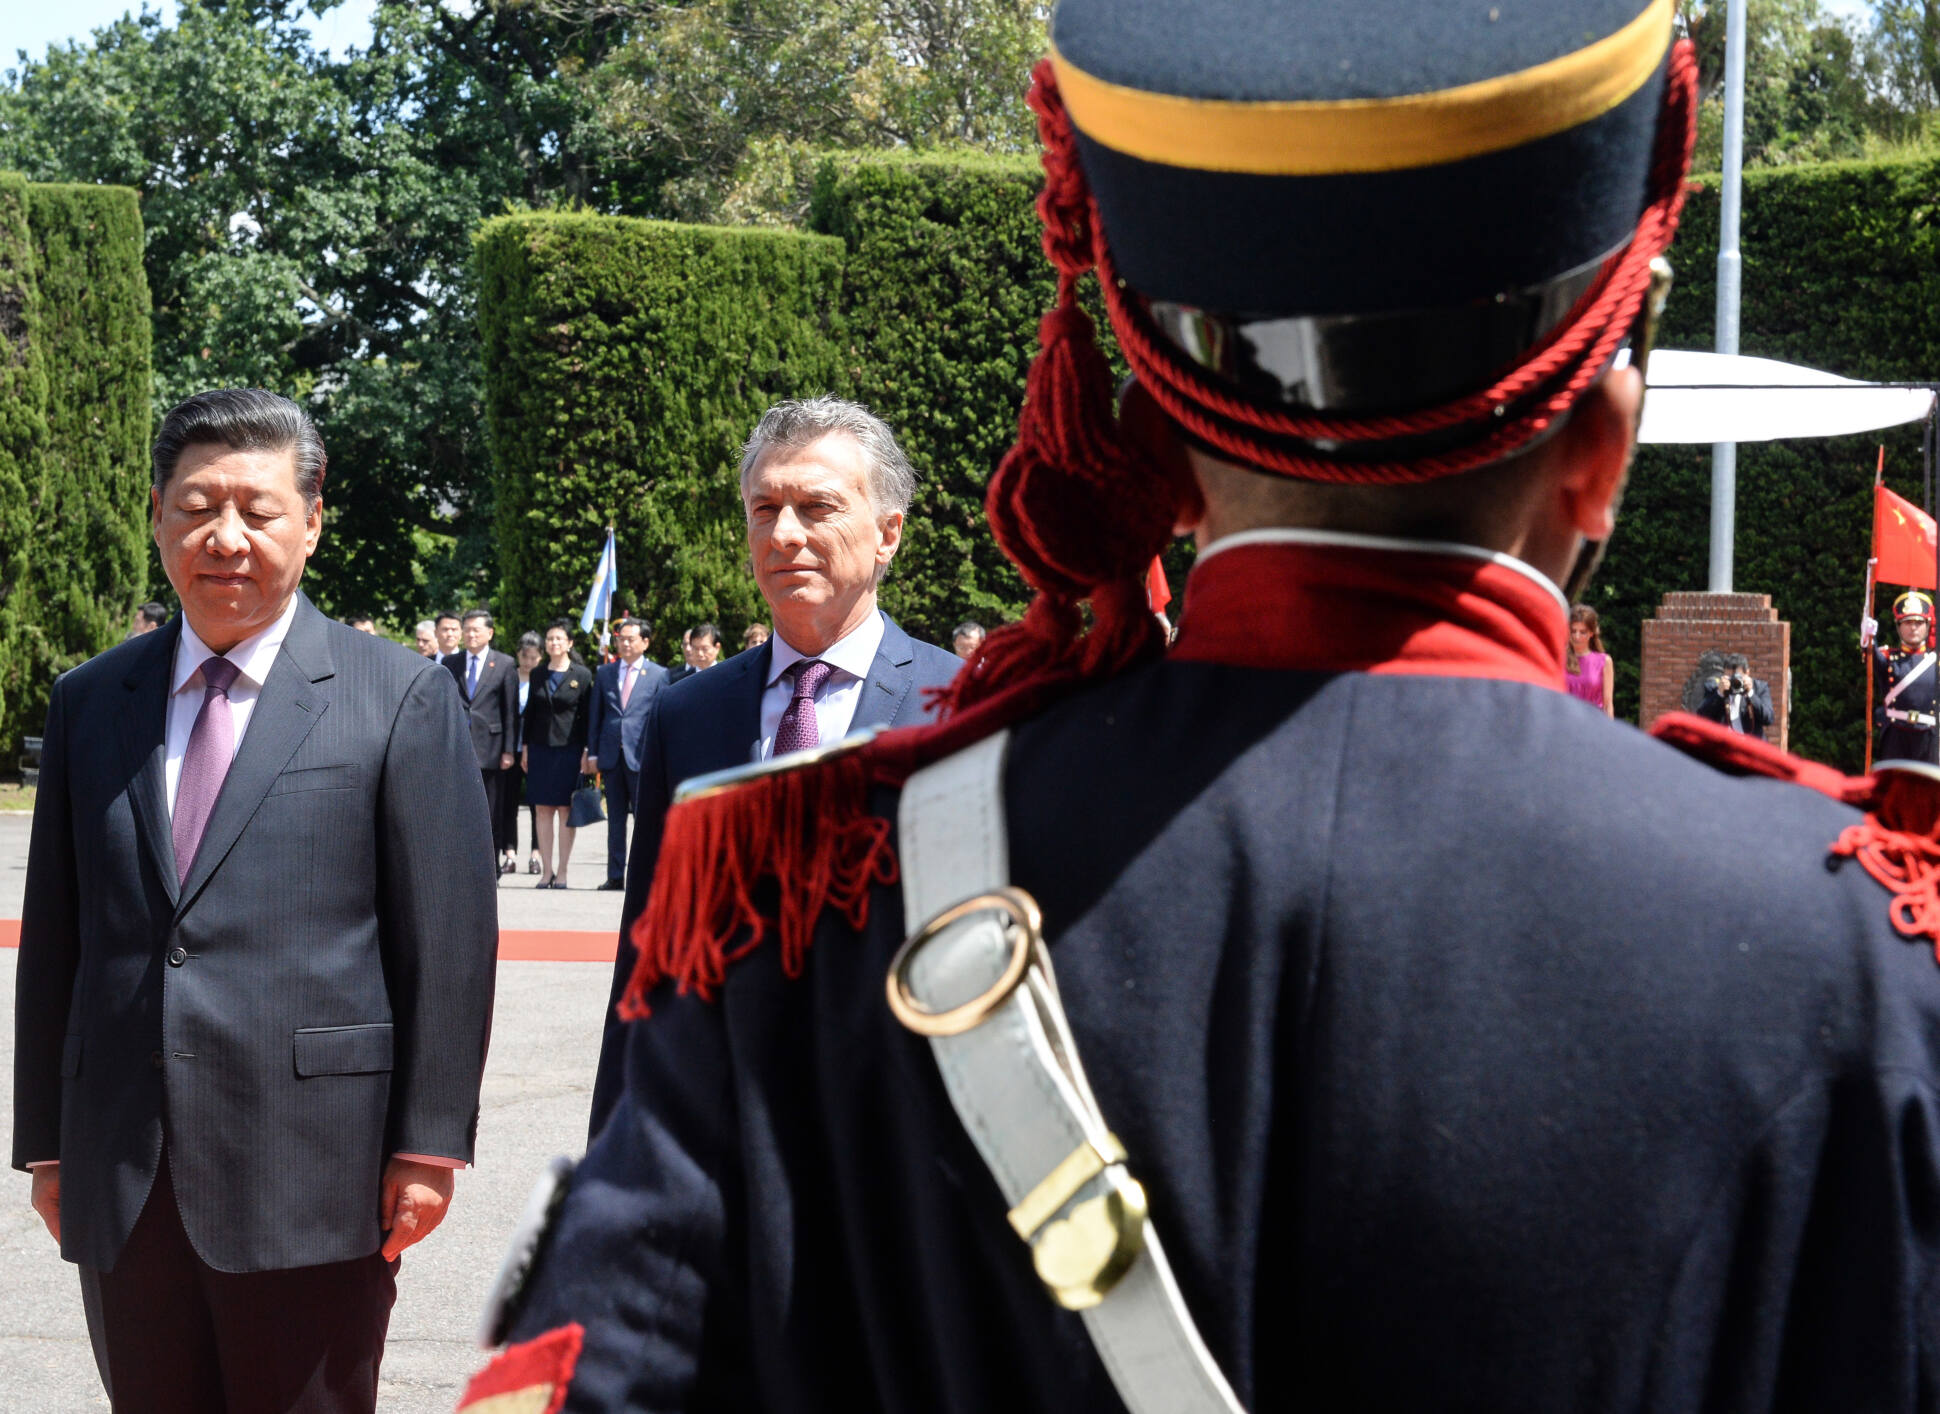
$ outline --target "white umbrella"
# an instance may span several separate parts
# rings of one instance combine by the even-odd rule
[[[1707,444],[1846,435],[1922,420],[1934,406],[1933,390],[1857,382],[1815,369],[1763,358],[1667,349],[1652,352],[1647,369],[1648,389],[1639,437],[1639,442]]]

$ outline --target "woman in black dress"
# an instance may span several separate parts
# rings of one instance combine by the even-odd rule
[[[532,673],[523,722],[522,764],[526,774],[527,797],[537,811],[537,845],[543,874],[536,887],[563,889],[575,832],[567,820],[572,794],[578,784],[587,738],[587,715],[594,683],[592,672],[572,655],[570,623],[559,619],[547,627],[544,642],[548,663]],[[558,849],[556,870],[553,863],[555,831]]]

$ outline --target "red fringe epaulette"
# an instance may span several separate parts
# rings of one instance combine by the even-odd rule
[[[563,1406],[583,1344],[584,1328],[576,1323],[548,1331],[530,1341],[507,1347],[471,1379],[457,1406],[458,1411],[481,1410],[487,1407],[526,1410],[533,1414],[556,1414]]]
[[[853,929],[865,927],[872,888],[897,882],[898,866],[888,822],[870,811],[870,794],[877,787],[899,787],[916,771],[1031,714],[1070,689],[1072,673],[1053,673],[1008,687],[936,724],[887,732],[858,749],[680,802],[669,809],[648,903],[628,935],[637,959],[617,1011],[628,1022],[649,1015],[648,995],[665,980],[710,1000],[729,967],[774,934],[785,976],[799,978],[817,920],[825,908],[834,907]]]
[[[1657,719],[1650,734],[1731,774],[1767,776],[1805,786],[1867,811],[1861,822],[1847,827],[1828,848],[1832,858],[1855,858],[1868,875],[1890,892],[1889,918],[1900,935],[1930,941],[1940,961],[1940,779],[1914,770],[1886,768],[1871,776],[1851,777],[1826,766],[1788,754],[1759,738],[1733,732],[1720,724],[1688,714],[1676,713]]]

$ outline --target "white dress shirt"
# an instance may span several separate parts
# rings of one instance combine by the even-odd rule
[[[840,740],[849,733],[865,682],[885,633],[885,620],[879,610],[817,657],[834,669],[815,698],[819,744],[828,745]],[[766,760],[772,757],[776,735],[793,693],[793,668],[810,657],[790,646],[778,630],[770,639],[771,656],[767,682],[761,701],[760,730],[756,759]]]
[[[175,655],[166,724],[166,800],[172,820],[181,771],[195,721],[202,707],[206,688],[200,666],[214,654],[197,635],[184,614]],[[237,668],[237,676],[228,692],[235,748],[239,749],[262,688],[293,622],[299,600],[293,595],[282,613],[268,626],[221,655]]]
[[[468,700],[475,691],[477,684],[482,682],[487,665],[491,646],[489,644],[475,653],[465,653],[468,661],[464,666],[461,682],[465,689]]]

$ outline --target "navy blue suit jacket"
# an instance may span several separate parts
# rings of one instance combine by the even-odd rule
[[[594,1089],[589,1134],[597,1135],[619,1094],[623,1025],[614,1008],[634,967],[634,952],[628,936],[650,893],[665,812],[678,785],[693,776],[748,763],[759,739],[761,699],[768,677],[772,648],[767,643],[667,686],[657,694],[642,745],[635,833],[626,875],[627,886],[614,979],[606,1011],[605,1033]],[[931,716],[924,689],[949,684],[963,663],[952,652],[912,639],[885,613],[884,634],[854,713],[851,728],[916,726]]]
[[[1719,772],[1555,692],[1511,682],[1279,671],[1167,660],[1070,699],[1016,730],[1004,779],[1013,880],[1038,898],[1072,1028],[1109,1125],[1123,1139],[1197,1326],[1247,1409],[1709,1410],[1932,1409],[1940,1375],[1940,977],[1931,943],[1895,932],[1888,893],[1853,860],[1830,872],[1827,848],[1859,813],[1795,785]],[[800,978],[789,981],[771,940],[732,966],[713,1002],[663,985],[625,1039],[626,1088],[566,1199],[514,1339],[578,1320],[586,1336],[564,1410],[1123,1414],[1078,1315],[1054,1308],[921,1038],[898,1025],[883,1002],[884,975],[909,923],[896,884],[877,886],[862,935],[825,911]],[[1760,822],[1756,849],[1734,830],[1692,831],[1692,819]]]
[[[660,690],[667,685],[667,668],[642,658],[639,678],[630,697],[622,705],[621,682],[622,662],[604,664],[595,673],[595,689],[588,711],[588,747],[602,771],[611,771],[624,762],[629,773],[639,773],[641,745],[652,702]]]

